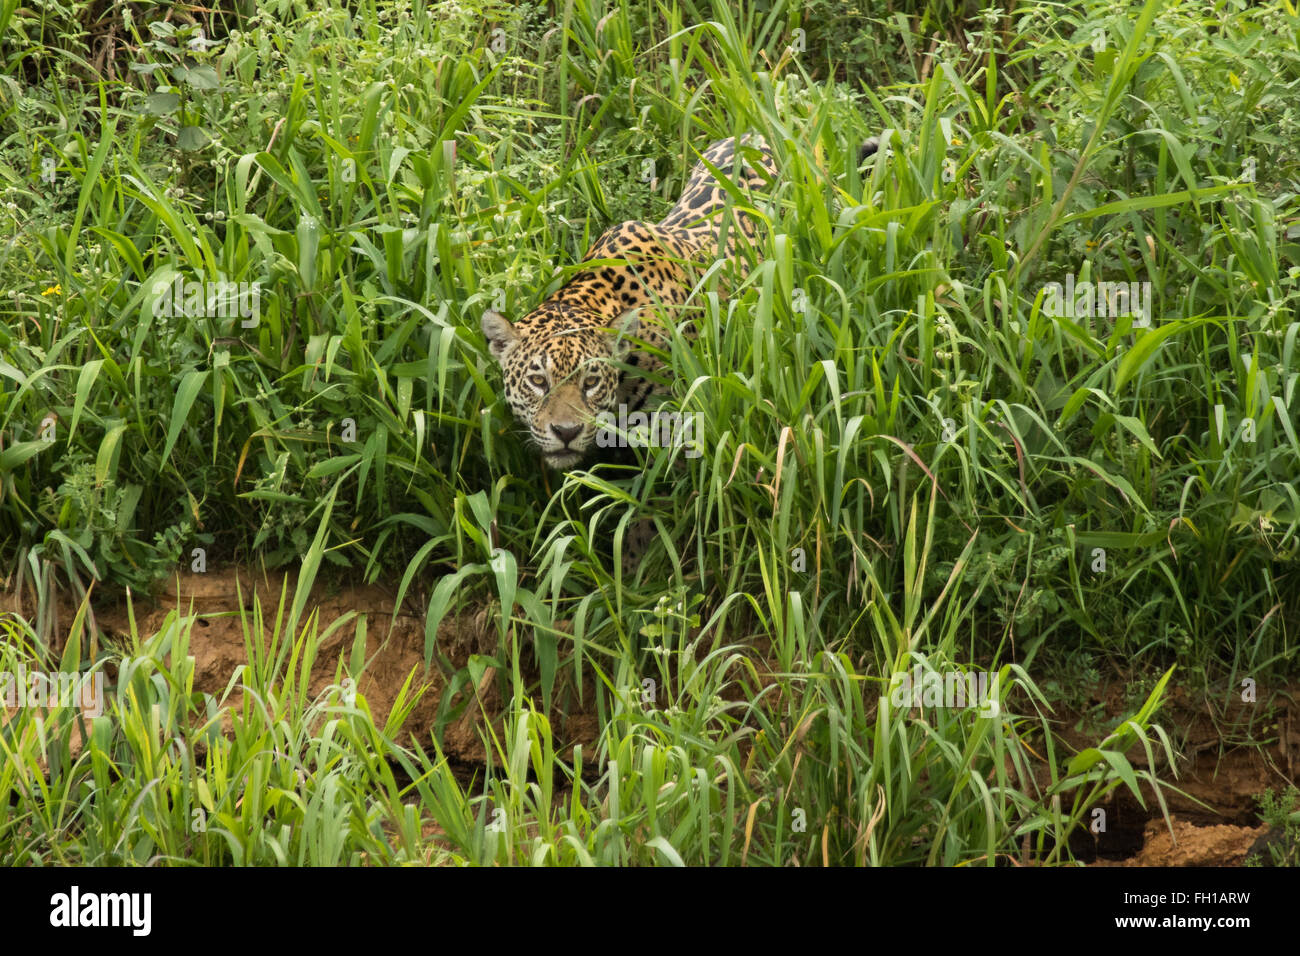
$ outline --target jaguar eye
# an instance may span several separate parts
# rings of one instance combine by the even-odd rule
[[[593,375],[586,377],[583,383],[583,390],[590,391],[596,388],[600,383],[600,377]]]
[[[546,385],[546,380],[544,376],[540,375],[533,375],[528,378],[530,384],[539,389],[544,389]]]

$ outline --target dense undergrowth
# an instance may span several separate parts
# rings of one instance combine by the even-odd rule
[[[1167,680],[1218,696],[1293,675],[1300,610],[1297,301],[1300,296],[1300,20],[1291,4],[1026,2],[991,12],[969,3],[227,4],[201,20],[155,4],[0,4],[4,299],[0,299],[0,575],[38,610],[6,621],[5,665],[108,672],[110,712],[78,730],[68,708],[43,722],[23,709],[0,734],[0,790],[17,808],[0,826],[0,860],[68,862],[345,863],[404,861],[989,864],[1014,852],[1066,860],[1066,835],[1111,788],[1135,789],[1170,743],[1152,721]],[[566,476],[542,472],[506,407],[477,323],[486,307],[521,316],[560,282],[612,222],[662,217],[705,143],[753,129],[768,138],[783,172],[763,204],[759,247],[743,280],[722,263],[702,275],[687,313],[701,335],[673,340],[673,409],[702,415],[703,457],[652,449],[638,470],[599,464]],[[380,728],[356,694],[307,699],[300,665],[319,642],[304,597],[319,573],[398,582],[404,595],[428,592],[426,660],[447,666],[433,637],[446,614],[487,603],[498,616],[497,667],[508,708],[494,763],[467,793],[429,739],[415,749],[397,735],[401,708]],[[250,563],[300,566],[299,595],[274,622],[249,621],[250,647],[278,648],[239,677],[252,691],[224,734],[217,699],[194,692],[187,617],[116,647],[52,629],[56,591],[143,589],[201,559],[208,568]],[[1042,681],[1141,674],[1130,722],[1076,755],[1053,743]],[[913,669],[997,673],[998,708],[891,705],[890,680]],[[597,753],[557,753],[546,712],[585,675],[597,675],[604,723]],[[255,316],[214,309],[159,309],[159,291],[221,281],[258,290]],[[650,516],[658,537],[633,576],[618,561],[628,528]],[[1102,281],[1134,293],[1068,300],[1059,293]],[[875,134],[886,147],[859,168],[856,146]],[[539,662],[534,676],[517,665],[524,644]]]

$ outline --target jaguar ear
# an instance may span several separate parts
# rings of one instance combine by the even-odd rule
[[[634,347],[634,339],[638,334],[640,326],[639,309],[634,308],[623,313],[612,325],[612,348],[613,356],[616,361],[622,360]]]
[[[511,349],[518,342],[518,336],[512,324],[500,313],[490,310],[484,310],[481,319],[481,329],[487,340],[490,353],[497,362],[501,363]]]

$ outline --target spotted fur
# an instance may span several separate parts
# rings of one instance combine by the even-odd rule
[[[526,316],[513,324],[497,312],[485,311],[480,322],[491,353],[502,368],[506,399],[515,416],[526,425],[546,464],[562,470],[578,464],[593,447],[598,412],[616,414],[622,404],[629,413],[642,408],[651,395],[664,390],[650,378],[663,365],[650,351],[632,343],[637,338],[651,348],[664,350],[669,336],[659,317],[670,318],[689,295],[691,266],[736,254],[737,231],[752,243],[757,227],[750,215],[735,214],[720,241],[728,193],[709,167],[717,169],[745,192],[766,186],[777,173],[771,152],[760,136],[741,136],[739,158],[736,137],[712,143],[701,155],[678,202],[659,223],[632,221],[618,224],[601,235],[583,259],[593,266],[579,272]],[[617,365],[624,364],[639,374],[625,374]]]

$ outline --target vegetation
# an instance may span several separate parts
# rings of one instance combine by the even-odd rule
[[[1003,11],[959,1],[756,2],[227,2],[198,21],[174,6],[0,2],[0,217],[10,224],[0,252],[0,567],[7,586],[33,596],[34,614],[1,616],[3,672],[42,668],[106,675],[105,714],[17,708],[0,728],[0,862],[241,864],[531,863],[964,864],[1071,860],[1068,837],[1116,787],[1149,802],[1174,745],[1155,720],[1170,683],[1220,699],[1295,673],[1300,594],[1297,402],[1300,281],[1300,18],[1292,2],[1009,2]],[[700,416],[704,456],[648,448],[638,469],[599,463],[567,475],[542,473],[505,405],[477,321],[485,307],[520,316],[563,280],[606,226],[664,214],[706,142],[752,129],[768,138],[781,169],[748,270],[709,269],[690,303],[699,338],[674,337],[672,409]],[[418,671],[382,723],[355,688],[365,654],[344,654],[329,692],[310,698],[304,678],[323,640],[306,595],[322,575],[397,583],[400,599],[425,594],[425,662],[465,689],[494,667],[506,712],[480,775],[458,779],[436,733],[413,742],[398,732],[424,680]],[[55,594],[144,590],[194,562],[293,566],[299,579],[274,616],[247,615],[248,664],[221,695],[196,690],[188,647],[195,616],[176,615],[157,633],[102,640],[87,612],[56,632]],[[1126,718],[1074,753],[1057,740],[1047,685],[1080,668],[1140,685]],[[991,672],[996,706],[898,706],[891,692],[914,668],[943,675]],[[497,625],[496,649],[457,667],[437,645],[441,622],[486,605]],[[550,717],[593,687],[601,731],[594,752],[559,751]],[[657,536],[635,574],[622,573],[624,537],[648,517]],[[1131,296],[1066,302],[1059,291],[1122,282]],[[189,289],[234,282],[224,299],[182,308]],[[884,130],[883,150],[858,168],[857,145]],[[471,691],[445,707],[480,707]]]
[[[1252,866],[1269,865],[1283,867],[1300,866],[1300,792],[1294,785],[1281,792],[1270,789],[1259,795],[1260,817],[1270,828],[1270,832],[1256,842],[1256,851],[1248,858],[1245,865]]]

